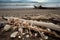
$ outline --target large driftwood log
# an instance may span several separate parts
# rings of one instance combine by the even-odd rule
[[[31,23],[35,24],[33,25],[44,27],[52,29],[60,32],[60,26],[56,25],[52,23],[40,22],[35,21]]]
[[[28,22],[33,24],[34,25],[44,27],[49,28],[53,30],[59,31],[60,33],[60,26],[58,25],[53,24],[53,23],[41,22],[30,20],[19,19],[22,21],[28,21]]]

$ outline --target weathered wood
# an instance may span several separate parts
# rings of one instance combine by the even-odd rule
[[[17,26],[19,25],[19,22],[22,23],[22,24],[24,27],[23,28],[26,28],[31,30],[38,31],[39,32],[40,31],[40,32],[45,32],[45,33],[52,34],[52,35],[55,35],[56,37],[59,37],[54,34],[53,32],[50,32],[39,27],[34,27],[34,26],[32,26],[32,25],[35,25],[36,26],[46,27],[46,28],[49,28],[60,32],[60,27],[59,26],[52,23],[46,23],[46,22],[38,22],[38,21],[33,21],[33,20],[25,20],[25,19],[14,18],[14,17],[11,17],[11,19],[14,19],[15,22],[13,23],[13,26],[15,22],[18,22],[17,24],[18,24]],[[10,18],[8,18],[8,21]],[[15,21],[16,19],[17,21]],[[60,35],[59,38],[60,38]],[[18,19],[18,20],[17,20]],[[23,24],[24,24],[24,25]],[[29,25],[30,24],[30,25]],[[31,24],[32,24],[32,25]]]
[[[34,25],[44,27],[52,29],[60,32],[60,26],[56,25],[52,23],[42,22],[36,22],[38,21],[34,22],[36,21],[32,22]]]
[[[21,20],[24,21],[28,21],[28,22],[33,24],[34,25],[44,27],[49,28],[53,30],[59,31],[60,33],[60,26],[58,25],[56,25],[52,23],[43,22],[39,21],[41,22],[35,21],[31,20],[33,21],[29,20]]]
[[[21,19],[14,17],[4,17],[7,19],[13,18],[14,20],[19,19],[21,23],[21,21],[26,21],[33,24],[34,25],[44,27],[49,28],[53,30],[59,31],[60,33],[60,26],[56,25],[52,23],[42,22],[30,20]]]
[[[39,32],[43,32],[49,34],[47,35],[51,34],[49,35],[54,35],[56,37],[60,38],[60,36],[54,33],[55,32],[50,32],[41,28],[37,27],[27,26],[22,27],[25,28],[29,29],[29,27],[31,31],[32,30]]]

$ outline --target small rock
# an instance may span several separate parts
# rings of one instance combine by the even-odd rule
[[[4,22],[0,22],[0,29],[4,27],[5,25],[5,23]]]

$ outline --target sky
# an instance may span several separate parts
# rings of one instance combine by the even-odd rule
[[[20,1],[27,2],[31,1],[42,2],[60,2],[60,0],[0,0],[1,1]]]

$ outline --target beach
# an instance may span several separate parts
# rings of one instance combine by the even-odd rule
[[[58,18],[57,17],[60,19],[60,9],[36,9],[32,8],[34,9],[30,8],[32,9],[29,8],[27,9],[0,9],[0,17],[5,16],[5,17],[8,16],[9,17],[14,16],[18,17],[31,16],[37,16],[44,15],[54,17]],[[12,32],[11,31],[3,33],[2,32],[1,30],[0,32],[0,39],[3,40],[24,40],[22,39],[17,39],[19,38],[12,39],[9,37]],[[24,39],[25,40],[41,40],[37,37],[32,37]],[[52,37],[48,39],[53,40],[60,40],[55,38],[51,39]],[[7,36],[7,34],[8,34],[8,35]]]
[[[30,8],[27,8],[27,9],[26,8],[25,9],[0,9],[0,16],[16,16],[19,17],[19,16],[24,16],[24,15],[52,15],[52,16],[56,14],[56,15],[60,15],[60,9],[32,9],[32,8],[30,9]],[[52,14],[53,14],[53,15]]]

